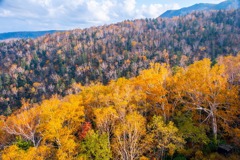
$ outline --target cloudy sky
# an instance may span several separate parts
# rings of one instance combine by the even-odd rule
[[[177,9],[195,4],[196,3],[218,3],[225,0],[193,0],[189,1],[185,0],[0,0],[0,33],[6,32],[19,31],[28,31],[51,30],[64,30],[78,28],[83,28],[113,23],[122,21],[126,19],[130,20],[140,18],[155,18],[167,10],[172,9]]]

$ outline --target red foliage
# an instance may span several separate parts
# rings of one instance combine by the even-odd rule
[[[84,122],[82,126],[80,131],[78,133],[78,138],[81,140],[83,140],[86,136],[88,132],[88,131],[92,129],[92,126],[90,122]]]

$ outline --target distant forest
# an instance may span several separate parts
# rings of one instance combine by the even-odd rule
[[[6,43],[4,42],[0,43],[0,113],[6,115],[17,108],[21,105],[21,98],[30,99],[31,103],[40,101],[50,97],[55,94],[62,96],[78,92],[74,87],[76,83],[88,84],[92,81],[97,81],[106,84],[111,80],[121,77],[129,78],[139,75],[140,71],[149,67],[151,62],[167,63],[173,68],[177,66],[184,67],[198,60],[205,58],[210,58],[215,64],[218,57],[224,55],[236,55],[240,50],[240,10],[230,10],[228,11],[196,12],[183,17],[146,19],[142,19],[131,21],[126,21],[115,24],[88,28],[56,33],[52,35],[46,35],[37,39],[17,40]]]

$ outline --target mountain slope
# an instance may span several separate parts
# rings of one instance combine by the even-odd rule
[[[26,32],[14,32],[4,33],[0,33],[0,40],[13,39],[31,38],[35,38],[48,34],[52,34],[56,32],[61,32],[56,30],[55,30],[52,30],[48,31],[42,31]]]
[[[111,80],[120,77],[132,77],[138,75],[141,71],[149,66],[153,62],[164,62],[174,66],[186,66],[194,61],[206,58],[216,59],[218,55],[237,54],[240,50],[240,20],[240,10],[231,10],[227,11],[217,11],[198,13],[193,13],[186,16],[169,19],[162,18],[127,21],[115,24],[89,28],[81,30],[79,29],[64,32],[60,32],[40,37],[36,39],[24,39],[13,41],[0,43],[0,113],[4,112],[8,106],[19,106],[21,98],[31,99],[31,102],[38,102],[55,94],[63,96],[75,92],[74,82],[85,84],[89,84],[93,81],[98,81],[106,84]]]
[[[229,0],[218,4],[214,4],[202,3],[196,4],[192,6],[184,8],[177,10],[169,10],[163,13],[160,17],[165,18],[170,18],[176,16],[183,16],[190,13],[195,11],[212,10],[217,10],[232,9],[230,8],[236,9],[240,8],[240,5],[239,0]]]

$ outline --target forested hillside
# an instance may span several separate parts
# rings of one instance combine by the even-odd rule
[[[184,67],[193,62],[205,58],[211,58],[214,62],[219,55],[226,55],[230,54],[235,55],[240,51],[240,10],[232,10],[228,11],[198,12],[181,17],[169,19],[160,18],[154,19],[145,19],[123,22],[106,26],[94,27],[82,30],[80,29],[44,36],[37,39],[33,39],[12,41],[8,43],[0,43],[0,104],[1,108],[0,113],[7,115],[13,110],[19,106],[22,98],[30,99],[30,102],[38,102],[55,94],[63,96],[78,92],[75,87],[76,83],[88,84],[92,81],[97,81],[106,84],[112,79],[116,79],[120,77],[130,78],[138,75],[140,71],[149,67],[151,62],[164,62],[168,64],[172,67],[177,66]]]
[[[71,94],[63,98],[55,96],[38,104],[30,104],[28,100],[22,101],[22,108],[7,117],[2,116],[0,120],[0,144],[1,150],[0,155],[3,160],[31,160],[36,159],[43,160],[48,159],[55,160],[106,160],[113,159],[134,160],[163,159],[184,160],[189,159],[206,160],[240,160],[239,152],[240,140],[239,118],[240,114],[239,106],[240,54],[236,57],[231,56],[225,57],[220,57],[217,64],[213,64],[209,59],[203,59],[185,67],[175,67],[171,69],[168,64],[151,63],[149,69],[141,71],[139,76],[128,79],[122,78],[112,81],[107,86],[100,83],[93,83],[87,86],[76,85],[75,89],[82,90],[77,94]],[[217,147],[223,144],[231,144],[232,150],[229,154],[217,153]]]

